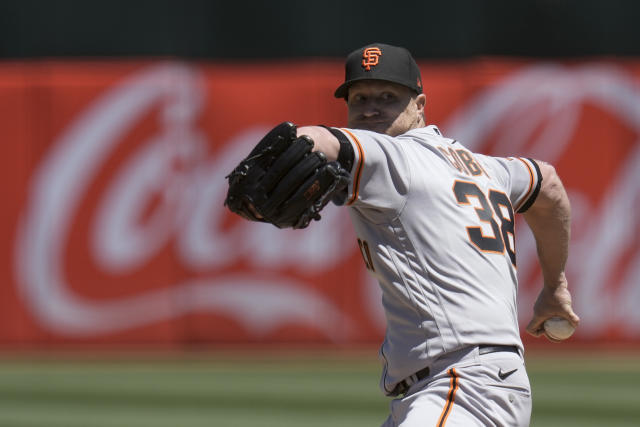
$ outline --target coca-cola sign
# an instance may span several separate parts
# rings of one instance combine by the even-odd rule
[[[34,80],[14,79],[25,91],[0,97],[13,103],[30,95],[29,87],[43,87],[49,96],[36,99],[42,110],[25,112],[50,125],[37,134],[10,129],[21,124],[7,121],[9,132],[38,154],[30,161],[7,166],[24,187],[5,229],[9,229],[7,258],[13,260],[6,275],[11,291],[4,297],[8,310],[23,326],[0,332],[0,339],[36,342],[42,339],[68,341],[262,341],[377,342],[385,330],[378,286],[366,273],[345,208],[327,206],[322,219],[304,230],[281,230],[267,224],[247,222],[231,215],[222,205],[227,190],[225,176],[270,127],[286,119],[300,124],[344,124],[345,107],[330,94],[343,76],[340,62],[282,65],[234,65],[201,65],[166,62],[106,66],[96,73],[96,64],[45,64],[46,74],[34,65],[23,65]],[[518,64],[481,62],[464,66],[421,64],[428,99],[427,119],[470,148],[491,154],[535,157],[555,164],[569,192],[573,208],[573,230],[568,275],[582,326],[577,339],[632,338],[640,333],[640,318],[635,309],[639,296],[640,261],[635,237],[640,176],[638,74],[624,64]],[[524,325],[541,284],[534,240],[521,222],[517,234],[518,273],[520,280],[519,316]],[[474,77],[464,91],[448,76],[461,73]],[[17,152],[5,157],[32,159]]]
[[[63,335],[82,336],[108,333],[168,319],[197,311],[215,311],[231,316],[256,335],[267,333],[285,322],[306,324],[324,332],[329,338],[338,339],[352,329],[348,314],[343,312],[327,297],[289,276],[281,274],[263,275],[260,269],[191,278],[116,299],[93,299],[84,297],[73,289],[64,270],[72,224],[97,175],[134,125],[156,107],[159,111],[160,123],[156,132],[135,143],[139,147],[117,166],[98,201],[87,237],[92,257],[101,270],[115,277],[141,269],[173,240],[176,258],[184,269],[196,272],[222,268],[240,258],[251,260],[250,264],[275,270],[293,268],[309,271],[322,270],[342,261],[353,248],[349,245],[334,245],[346,231],[343,215],[336,209],[327,209],[322,222],[309,229],[302,238],[266,225],[240,222],[225,230],[222,226],[226,213],[222,206],[226,192],[225,175],[268,129],[263,126],[241,129],[216,157],[209,156],[207,137],[195,124],[203,105],[202,77],[192,68],[172,63],[148,68],[111,87],[75,118],[52,145],[52,149],[34,173],[29,191],[32,196],[19,231],[17,257],[20,285],[27,305],[43,326]],[[151,214],[143,215],[153,199],[157,199]]]

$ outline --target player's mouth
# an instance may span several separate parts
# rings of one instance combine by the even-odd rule
[[[382,130],[386,130],[391,124],[386,120],[378,120],[380,119],[372,120],[368,119],[359,120],[354,122],[354,128],[368,130],[376,131],[378,132]]]

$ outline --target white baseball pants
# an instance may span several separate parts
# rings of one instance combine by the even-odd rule
[[[520,355],[512,352],[496,352],[479,355],[478,347],[451,353],[433,364],[429,376],[412,385],[405,396],[393,400],[390,405],[391,414],[382,427],[467,427],[479,426],[529,427],[532,405],[530,385],[523,359]]]

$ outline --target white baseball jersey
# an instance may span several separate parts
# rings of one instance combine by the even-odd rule
[[[363,130],[339,129],[353,146],[355,157],[347,204],[366,266],[380,283],[387,322],[386,336],[380,352],[384,365],[381,387],[387,395],[400,381],[429,365],[439,356],[466,346],[486,344],[522,346],[517,319],[517,285],[514,232],[514,212],[525,211],[535,199],[541,183],[540,171],[533,160],[520,158],[497,158],[470,152],[458,142],[443,137],[435,126],[428,126],[394,137]]]

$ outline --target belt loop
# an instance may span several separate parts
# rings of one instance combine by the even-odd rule
[[[405,395],[412,386],[428,376],[429,376],[430,372],[430,367],[426,367],[422,369],[407,377],[398,383],[394,389],[391,394],[392,396]]]
[[[410,384],[407,380],[407,385],[410,387],[414,384],[418,382],[419,380],[416,374],[415,373],[408,377],[409,381],[410,379]]]

